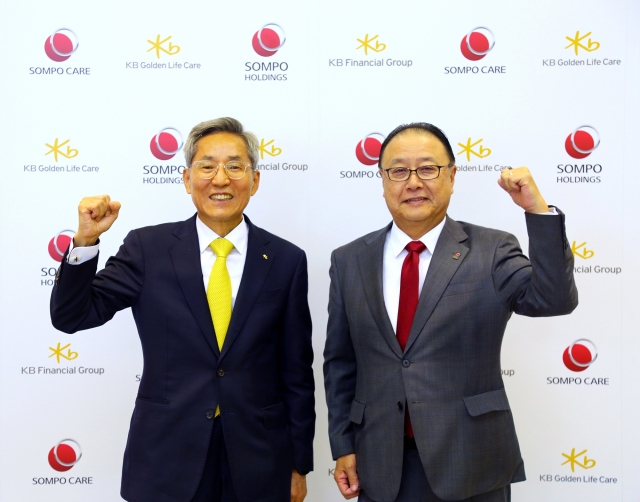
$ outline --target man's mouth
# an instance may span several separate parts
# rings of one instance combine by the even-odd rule
[[[420,202],[428,200],[426,197],[414,197],[416,198],[412,198],[404,200],[405,203],[413,203]]]
[[[234,197],[230,194],[214,194],[210,196],[210,199],[215,200],[222,200],[220,201],[229,200],[233,198]]]

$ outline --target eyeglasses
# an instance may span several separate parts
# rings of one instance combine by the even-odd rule
[[[222,165],[228,178],[232,180],[239,180],[245,175],[247,168],[252,166],[239,161],[230,161],[225,164],[221,163],[216,163],[212,161],[202,161],[197,161],[192,163],[191,168],[196,175],[201,179],[207,180],[213,178],[217,175],[220,165]]]
[[[395,167],[381,170],[386,172],[390,181],[399,182],[406,181],[410,178],[411,173],[415,172],[419,179],[425,180],[429,180],[438,178],[442,168],[449,168],[454,166],[453,163],[445,166],[429,165],[421,166],[416,169],[411,169],[403,167]]]

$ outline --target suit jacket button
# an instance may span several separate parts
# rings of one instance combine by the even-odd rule
[[[405,360],[402,361],[402,366],[406,368],[408,368],[411,364],[411,362],[410,361],[405,359]]]
[[[214,418],[215,412],[214,414],[214,410],[207,410],[206,415],[207,419],[208,419],[212,420],[210,419]]]
[[[219,369],[217,370],[217,374],[219,377],[223,377],[225,373],[223,369]]]
[[[398,401],[397,404],[399,411],[403,412],[403,403],[400,401]]]

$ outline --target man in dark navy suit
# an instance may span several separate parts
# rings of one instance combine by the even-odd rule
[[[260,174],[256,169],[259,142],[234,119],[222,118],[202,123],[193,128],[184,146],[187,167],[183,174],[185,186],[197,209],[197,214],[185,221],[131,230],[117,254],[108,260],[104,269],[96,273],[99,236],[110,228],[117,217],[121,206],[106,195],[84,198],[79,205],[79,228],[58,272],[51,300],[51,316],[54,327],[68,333],[103,325],[119,310],[131,307],[142,345],[145,364],[124,456],[121,495],[129,502],[302,501],[306,495],[306,474],[313,469],[312,446],[315,426],[313,362],[306,256],[300,248],[253,225],[242,213],[259,186]]]

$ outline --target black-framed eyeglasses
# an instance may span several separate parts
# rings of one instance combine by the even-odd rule
[[[391,181],[398,182],[406,181],[410,178],[411,173],[415,172],[419,179],[428,180],[439,178],[440,170],[444,168],[450,168],[455,165],[452,163],[446,166],[428,165],[421,166],[415,169],[411,169],[404,167],[394,167],[381,170],[385,171],[388,177]]]
[[[245,175],[247,168],[251,168],[251,164],[246,164],[240,161],[230,161],[225,164],[206,160],[192,162],[191,168],[196,175],[200,178],[206,180],[214,178],[217,174],[220,165],[222,165],[227,176],[232,180],[239,180]]]

